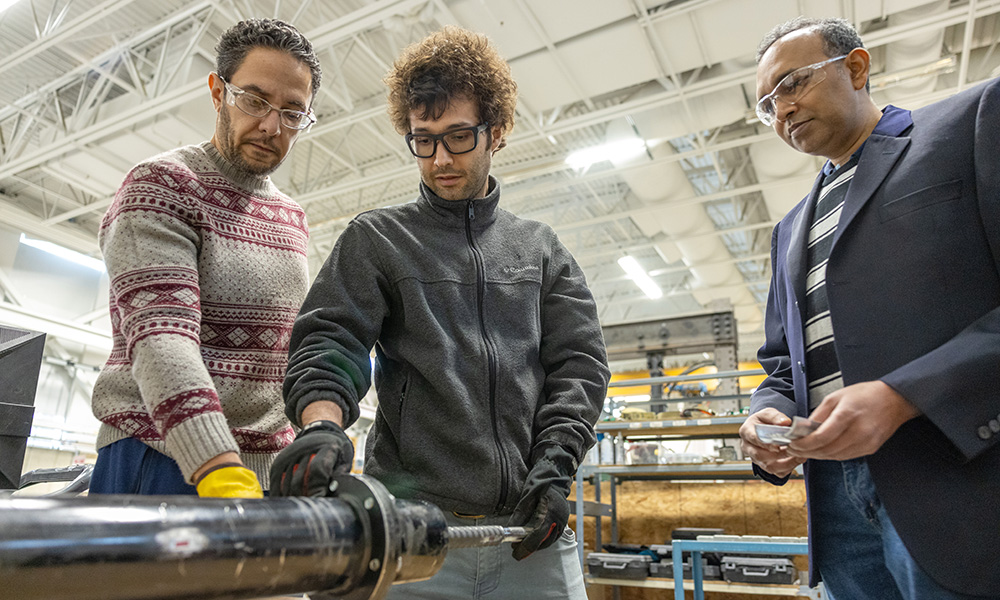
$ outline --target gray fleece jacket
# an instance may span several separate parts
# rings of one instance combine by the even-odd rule
[[[365,450],[365,472],[381,480],[396,497],[427,500],[446,510],[472,514],[508,514],[515,508],[528,472],[533,450],[547,444],[560,444],[579,460],[595,442],[594,425],[604,402],[609,375],[605,348],[594,301],[580,268],[549,226],[517,217],[498,207],[501,186],[491,177],[488,197],[466,201],[445,201],[421,184],[421,194],[414,203],[361,213],[348,225],[316,279],[293,328],[284,393],[288,418],[299,424],[302,409],[314,400],[332,400],[342,407],[348,425],[358,418],[358,402],[370,388],[370,348],[376,348],[375,381],[379,404]]]

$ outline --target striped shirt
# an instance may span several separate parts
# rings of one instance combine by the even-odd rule
[[[808,236],[807,252],[806,303],[804,330],[806,349],[806,370],[809,392],[809,404],[811,410],[818,406],[824,397],[844,386],[834,343],[834,336],[826,287],[826,269],[833,241],[842,212],[847,192],[857,166],[857,155],[844,165],[825,177],[816,203]]]

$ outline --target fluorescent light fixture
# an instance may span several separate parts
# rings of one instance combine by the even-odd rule
[[[625,272],[648,297],[652,299],[657,299],[661,298],[663,294],[661,289],[640,266],[634,257],[627,255],[618,259],[618,263]]]
[[[47,241],[32,239],[27,237],[22,233],[20,236],[20,243],[46,252],[72,262],[82,265],[100,272],[105,272],[105,266],[103,261],[69,249]]]
[[[638,156],[646,152],[647,146],[645,140],[635,137],[628,138],[573,152],[565,160],[566,164],[574,169],[583,170],[595,163],[614,159],[624,160]]]

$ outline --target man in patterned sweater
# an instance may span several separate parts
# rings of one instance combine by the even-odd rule
[[[321,80],[321,70],[310,43],[293,27],[278,20],[243,20],[222,35],[217,50],[217,71],[207,79],[217,114],[215,135],[210,141],[169,151],[139,164],[127,175],[102,223],[99,238],[110,279],[110,304],[114,349],[94,388],[92,409],[102,424],[97,438],[98,456],[90,493],[187,494],[226,497],[260,497],[274,456],[294,438],[284,413],[280,394],[291,327],[307,290],[307,224],[301,207],[275,187],[269,176],[282,162],[300,133],[315,121],[310,107]]]

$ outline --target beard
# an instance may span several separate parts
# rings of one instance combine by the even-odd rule
[[[250,175],[261,177],[268,176],[279,167],[283,159],[279,159],[272,164],[253,163],[245,159],[239,148],[233,128],[228,106],[224,106],[219,114],[221,131],[218,137],[220,154],[236,168]],[[268,146],[278,152],[267,140],[252,140],[257,143]]]
[[[426,186],[442,199],[452,201],[461,201],[475,198],[483,197],[488,181],[491,164],[491,158],[487,151],[469,162],[464,170],[450,167],[435,171],[430,164],[430,169],[422,173],[422,178]],[[440,175],[456,175],[465,178],[464,185],[456,187],[439,185],[434,177]]]

